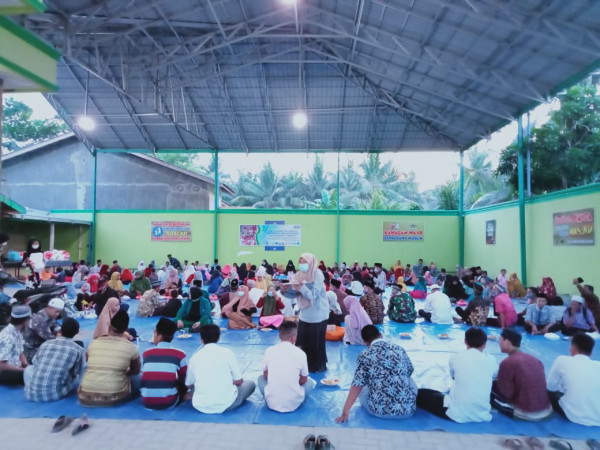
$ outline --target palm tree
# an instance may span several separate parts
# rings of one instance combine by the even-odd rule
[[[254,177],[240,177],[236,186],[237,196],[232,199],[232,205],[237,206],[251,206],[255,208],[273,208],[278,206],[278,198],[283,192],[280,179],[274,172],[270,163],[267,163],[259,173]]]
[[[459,204],[459,197],[458,193],[459,185],[458,181],[454,177],[454,179],[448,181],[442,185],[437,188],[438,192],[438,210],[458,210]]]
[[[311,173],[308,174],[304,180],[298,187],[297,193],[304,201],[314,201],[320,199],[322,191],[330,189],[332,184],[331,181],[332,174],[325,172],[322,159],[316,156],[315,164]]]

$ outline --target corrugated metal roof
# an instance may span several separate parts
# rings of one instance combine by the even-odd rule
[[[278,0],[133,0],[126,3],[119,0],[53,0],[45,13],[22,18],[24,25],[58,47],[64,56],[58,67],[58,92],[50,95],[52,102],[72,124],[86,111],[98,121],[97,129],[84,135],[95,148],[154,149],[218,149],[222,151],[264,151],[450,149],[466,148],[538,102],[544,101],[565,81],[582,75],[600,60],[600,2],[552,0],[517,0],[497,2],[466,2],[462,0],[414,0],[408,3],[389,0],[300,0],[290,5]],[[308,128],[296,131],[290,120],[296,110],[307,110]]]

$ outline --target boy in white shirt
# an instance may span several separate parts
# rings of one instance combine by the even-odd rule
[[[265,353],[263,365],[263,374],[258,379],[258,386],[269,408],[279,412],[291,412],[297,409],[303,402],[316,385],[315,381],[308,377],[307,355],[299,348],[295,346],[297,335],[297,323],[290,321],[284,321],[279,328],[280,343],[267,349]]]

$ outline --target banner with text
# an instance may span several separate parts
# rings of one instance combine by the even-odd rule
[[[301,246],[301,225],[281,224],[265,224],[263,225],[240,225],[240,246],[254,246],[277,247],[284,247]]]
[[[161,221],[159,222],[151,222],[151,241],[160,241],[181,242],[186,241],[188,242],[192,240],[191,226],[190,222],[168,221]]]
[[[424,241],[424,222],[383,222],[383,241]]]
[[[594,208],[579,210],[553,213],[554,245],[594,245],[595,241],[594,220]]]

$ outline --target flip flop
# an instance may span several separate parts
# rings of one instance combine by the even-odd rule
[[[74,419],[74,418],[68,416],[62,415],[55,422],[51,431],[53,433],[59,432],[65,429]]]
[[[598,440],[592,439],[590,439],[586,441],[586,443],[590,448],[592,450],[600,450],[600,443]]]
[[[546,447],[545,446],[542,441],[534,437],[529,437],[525,439],[525,443],[533,450],[542,450]]]
[[[326,435],[319,435],[317,438],[317,447],[316,445],[317,450],[332,450],[335,448],[334,447],[331,443]]]
[[[310,434],[305,437],[303,442],[304,444],[304,449],[316,449],[316,439],[314,435]]]
[[[83,415],[77,422],[75,427],[72,432],[72,436],[74,436],[85,430],[89,428],[90,425],[87,416],[87,414],[83,414]]]
[[[573,450],[573,449],[570,443],[566,441],[562,440],[551,440],[549,443],[550,447],[554,448],[557,450]]]
[[[512,450],[521,450],[526,448],[524,443],[519,439],[505,439],[502,444],[505,447]]]

